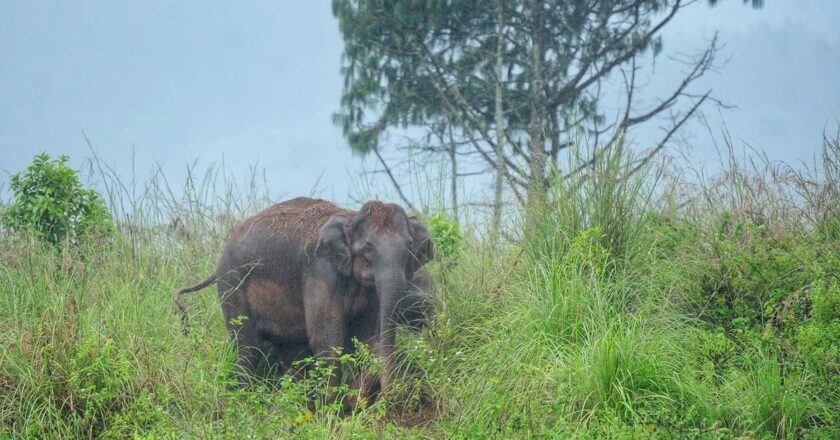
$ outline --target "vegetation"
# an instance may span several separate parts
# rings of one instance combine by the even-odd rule
[[[198,183],[214,181],[213,172],[201,180],[192,172],[181,197],[165,199],[154,180],[129,214],[123,213],[112,240],[60,241],[58,250],[29,228],[6,230],[0,243],[0,438],[161,438],[189,436],[203,438],[521,438],[525,437],[698,438],[840,438],[840,206],[840,142],[828,139],[820,170],[800,171],[772,165],[747,168],[733,159],[714,180],[680,179],[676,169],[647,166],[632,174],[638,160],[619,144],[609,146],[591,171],[574,179],[558,179],[542,202],[506,226],[507,239],[497,244],[477,239],[472,226],[436,216],[430,222],[447,255],[430,267],[440,289],[439,317],[424,333],[400,335],[400,378],[393,394],[347,417],[334,406],[321,406],[311,413],[306,403],[323,395],[326,371],[315,363],[304,379],[267,376],[241,388],[215,294],[196,295],[193,333],[183,336],[170,293],[210,272],[230,224],[265,205],[265,198],[229,191],[218,195]],[[356,366],[376,363],[365,351],[343,361]],[[118,186],[108,191],[120,197]]]
[[[63,155],[56,159],[51,160],[48,154],[43,153],[36,156],[33,163],[27,169],[12,176],[10,184],[13,197],[12,203],[0,210],[0,224],[13,230],[29,229],[33,233],[51,243],[57,244],[66,239],[75,242],[84,235],[92,233],[107,234],[113,230],[112,219],[102,198],[95,190],[83,188],[75,171],[66,165],[69,158]]]
[[[343,73],[345,78],[340,110],[335,117],[354,153],[374,154],[396,186],[400,185],[390,168],[405,168],[407,157],[437,158],[450,164],[451,196],[456,206],[458,181],[471,176],[489,181],[492,174],[492,229],[499,227],[504,199],[509,198],[524,206],[541,197],[552,181],[549,177],[557,168],[564,173],[577,173],[576,164],[564,160],[569,147],[586,145],[591,159],[601,154],[600,149],[641,126],[660,125],[663,134],[655,141],[645,161],[673,142],[682,126],[706,104],[721,104],[709,90],[697,89],[695,82],[715,67],[716,39],[712,34],[697,55],[675,54],[665,59],[657,56],[663,49],[662,33],[691,1],[677,0],[525,1],[496,0],[491,1],[333,0],[333,8],[344,43]],[[658,75],[654,65],[675,64],[684,71],[671,88],[654,97],[645,92],[645,83]]]

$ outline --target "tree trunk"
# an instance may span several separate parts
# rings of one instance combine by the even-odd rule
[[[545,160],[546,98],[544,92],[543,63],[544,59],[543,32],[544,33],[541,10],[542,2],[537,1],[532,4],[532,42],[531,53],[532,57],[531,76],[531,118],[529,130],[529,164],[530,172],[527,193],[528,210],[532,208],[539,203],[545,193]]]
[[[500,226],[502,203],[503,181],[505,170],[504,156],[505,128],[503,101],[503,86],[502,82],[503,68],[504,33],[504,18],[502,1],[498,0],[497,5],[497,40],[495,70],[496,77],[495,92],[495,114],[496,134],[495,153],[496,159],[491,237],[494,242],[498,235]]]
[[[452,208],[454,217],[457,221],[458,217],[458,206],[457,183],[458,173],[456,153],[456,144],[452,135],[452,126],[450,122],[446,128],[449,134],[449,147],[448,151],[449,155],[451,170],[451,189],[450,187]]]

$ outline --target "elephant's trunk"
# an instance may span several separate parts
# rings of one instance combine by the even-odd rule
[[[395,331],[396,327],[395,316],[395,308],[398,300],[406,289],[405,264],[400,264],[404,259],[398,259],[389,261],[388,267],[380,267],[376,272],[376,289],[378,294],[380,305],[379,315],[380,333],[378,348],[378,354],[383,362],[383,369],[381,378],[382,394],[386,395],[393,379],[395,344]]]

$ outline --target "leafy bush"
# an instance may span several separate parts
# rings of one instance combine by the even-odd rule
[[[461,245],[463,238],[458,220],[446,217],[443,213],[438,213],[429,218],[428,225],[435,247],[437,256],[442,259],[446,259],[457,251]]]
[[[30,229],[43,239],[56,244],[67,238],[74,242],[87,233],[110,234],[113,229],[112,219],[101,196],[94,190],[82,187],[76,171],[66,165],[69,158],[63,154],[57,159],[50,159],[49,154],[43,153],[36,156],[32,164],[23,171],[12,175],[10,186],[13,194],[13,202],[0,213],[0,221],[4,226],[13,230]]]
[[[827,287],[825,283],[817,283],[810,296],[812,317],[806,320],[799,329],[794,340],[794,345],[798,350],[797,354],[802,362],[802,367],[812,375],[811,390],[814,395],[821,396],[827,406],[818,417],[823,420],[824,425],[833,427],[831,432],[826,433],[826,438],[836,438],[840,433],[840,376],[840,285],[836,282]]]
[[[790,332],[804,316],[807,293],[813,282],[818,279],[820,263],[814,250],[815,246],[806,235],[800,233],[780,237],[770,234],[763,225],[756,225],[750,221],[734,222],[725,214],[722,223],[714,237],[710,237],[712,254],[711,270],[703,282],[708,301],[707,316],[714,323],[722,326],[735,334],[754,332]]]

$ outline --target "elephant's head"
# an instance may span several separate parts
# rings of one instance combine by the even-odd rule
[[[372,201],[365,204],[354,217],[336,214],[321,228],[316,255],[328,258],[343,276],[351,276],[363,285],[374,286],[379,297],[380,353],[385,359],[385,374],[382,379],[383,391],[388,388],[394,344],[394,307],[406,290],[407,282],[417,270],[434,257],[434,247],[426,227],[414,217],[409,217],[400,206]]]

